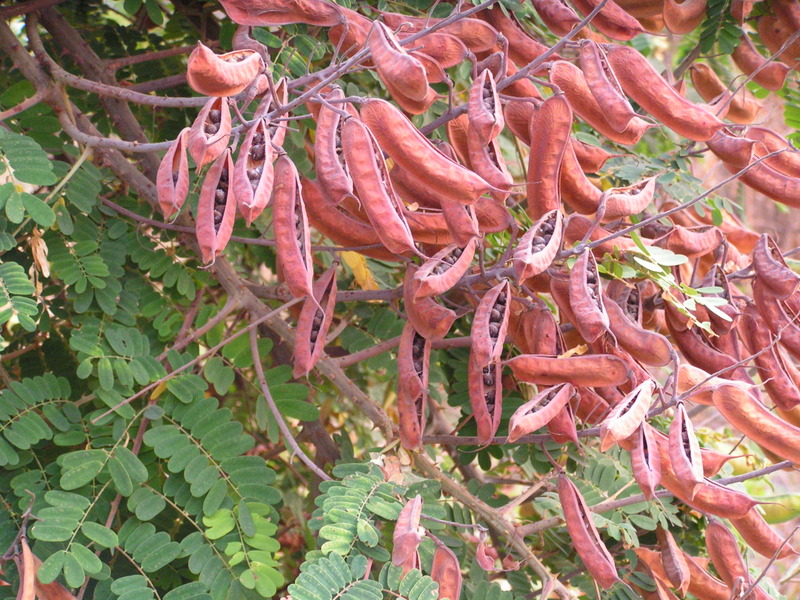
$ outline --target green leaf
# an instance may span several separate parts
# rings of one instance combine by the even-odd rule
[[[35,223],[45,228],[49,228],[55,223],[56,217],[52,208],[39,198],[30,194],[22,192],[21,196],[22,202],[26,210]]]
[[[66,556],[66,552],[63,550],[58,550],[43,561],[37,572],[37,576],[40,581],[45,584],[49,583],[55,580],[61,572],[63,568]]]
[[[63,569],[65,580],[68,586],[73,588],[77,588],[83,585],[86,575],[84,570],[77,558],[73,554],[67,553],[64,559]]]
[[[118,544],[118,538],[116,533],[112,530],[102,525],[89,521],[87,521],[82,524],[81,531],[86,537],[104,548],[115,548]]]
[[[101,572],[103,565],[99,558],[90,550],[81,544],[74,541],[70,546],[70,554],[75,557],[85,572],[90,575],[95,575]]]
[[[61,487],[65,490],[71,490],[79,488],[95,479],[95,478],[102,470],[104,466],[104,462],[92,460],[84,462],[73,468],[63,473],[60,480]]]

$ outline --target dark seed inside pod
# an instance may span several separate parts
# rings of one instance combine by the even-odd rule
[[[494,322],[490,322],[489,325],[489,331],[490,337],[494,340],[496,340],[499,334],[500,326],[498,323]]]
[[[253,144],[255,145],[260,144],[264,144],[265,140],[264,138],[264,134],[260,131],[259,131],[254,134],[253,139]]]
[[[228,184],[228,173],[227,169],[223,169],[220,175],[217,189],[215,190],[214,201],[214,220],[215,230],[218,231],[223,219],[226,205],[227,204]]]
[[[212,109],[214,110],[210,110],[208,117],[211,122],[216,124],[221,122],[221,111],[218,109]]]
[[[485,392],[485,396],[486,406],[488,412],[490,416],[493,416],[494,411],[495,407],[495,389],[490,390]]]
[[[262,144],[255,144],[251,146],[250,153],[250,158],[255,161],[260,161],[264,160],[265,156],[265,146],[262,142]]]
[[[418,375],[422,378],[423,372],[423,368],[425,340],[423,337],[416,333],[412,345],[412,356],[414,367]]]
[[[172,175],[173,184],[177,184],[179,177],[180,173],[178,172],[173,172]]]
[[[490,321],[496,322],[500,321],[502,317],[502,313],[497,308],[493,308],[490,314]]]
[[[206,134],[211,135],[216,134],[219,129],[220,125],[218,124],[210,123],[206,123],[204,126],[204,130]]]
[[[691,448],[689,438],[688,431],[684,425],[682,432],[682,443],[686,454],[690,456]]]
[[[639,298],[638,289],[633,289],[627,298],[625,307],[628,314],[630,318],[634,321],[638,321],[639,311]]]
[[[462,256],[463,252],[464,251],[460,248],[455,248],[452,253],[456,258],[460,258]]]
[[[482,97],[485,104],[490,111],[493,111],[495,106],[494,101],[494,96],[490,87],[484,87],[482,91]]]
[[[495,382],[495,378],[492,369],[487,367],[483,371],[483,379],[485,386],[494,386]]]

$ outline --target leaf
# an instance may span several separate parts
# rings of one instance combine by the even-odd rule
[[[56,217],[52,208],[39,198],[30,194],[22,192],[21,197],[22,203],[28,213],[34,222],[45,228],[51,227],[55,222]]]
[[[112,530],[102,525],[89,521],[85,521],[81,527],[81,530],[86,537],[104,548],[115,548],[118,544],[118,538],[116,533]]]
[[[377,290],[379,287],[368,267],[365,257],[361,254],[351,251],[342,251],[341,255],[343,262],[352,270],[356,284],[363,290]]]

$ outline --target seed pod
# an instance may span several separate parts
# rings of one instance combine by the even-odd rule
[[[594,426],[601,421],[610,409],[608,402],[591,388],[583,387],[576,387],[576,395],[571,401],[571,405],[574,413],[580,421],[586,424]]]
[[[773,335],[780,333],[780,342],[795,358],[800,358],[800,328],[795,323],[795,316],[797,311],[793,310],[766,290],[764,286],[757,277],[753,283],[753,296],[757,307],[765,322]]]
[[[166,220],[170,220],[181,208],[185,201],[189,186],[189,175],[188,162],[186,156],[186,147],[189,128],[185,128],[179,134],[161,161],[157,174],[156,183],[159,205]]]
[[[773,152],[780,151],[780,153],[764,160],[765,164],[777,171],[795,178],[800,178],[800,152],[784,138],[767,128],[761,127],[748,127],[746,136],[761,143],[756,146],[756,154],[760,157]]]
[[[646,416],[652,402],[652,396],[656,386],[652,379],[648,379],[638,386],[623,398],[622,402],[615,406],[600,426],[601,452],[605,452],[615,444],[632,436],[636,430],[640,428]]]
[[[602,297],[602,291],[596,262],[591,252],[587,249],[581,253],[570,274],[569,285],[569,302],[577,322],[573,323],[580,334],[587,342],[595,342],[609,327],[609,320]]]
[[[526,33],[522,29],[513,17],[505,15],[500,6],[495,5],[489,9],[481,12],[480,16],[485,19],[500,33],[508,40],[508,55],[512,62],[520,66],[529,64],[547,51],[548,47],[535,40]],[[561,58],[556,54],[553,58]],[[530,74],[536,74],[536,70]]]
[[[354,118],[348,118],[342,127],[342,140],[345,159],[359,197],[376,232],[384,245],[393,253],[417,252],[409,226],[403,215],[403,205],[396,196],[380,149],[374,137],[365,124]]]
[[[779,17],[774,17],[770,15],[763,15],[758,17],[757,28],[759,38],[772,55],[776,55],[780,61],[797,70],[796,60],[800,53],[800,43],[796,40],[790,42],[790,38],[798,29],[800,25],[793,24]],[[788,46],[783,48],[784,44]]]
[[[219,0],[231,20],[238,24],[264,27],[286,25],[296,23],[304,23],[315,26],[328,27],[342,23],[342,17],[338,5],[324,0]]]
[[[711,393],[714,405],[728,422],[752,440],[782,458],[800,464],[800,429],[774,415],[748,391],[745,384],[733,384],[720,386]]]
[[[573,117],[571,108],[565,96],[560,93],[550,97],[538,108],[530,122],[531,151],[529,157],[527,180],[527,212],[532,219],[538,219],[546,213],[561,207],[561,199],[559,180],[563,157],[569,143]]]
[[[589,572],[597,583],[602,587],[607,590],[620,580],[615,567],[613,559],[601,539],[585,501],[577,488],[563,472],[559,477],[558,492],[568,533],[578,554]]]
[[[187,148],[195,163],[198,171],[205,165],[215,160],[224,152],[228,145],[231,128],[230,108],[227,98],[211,98],[201,110],[191,127],[187,136]]]
[[[685,596],[687,592],[690,581],[690,573],[688,565],[684,555],[676,543],[674,538],[670,532],[659,525],[656,530],[656,534],[658,541],[665,573],[673,587],[679,591],[681,596]]]
[[[485,144],[497,137],[504,127],[504,120],[494,78],[491,72],[485,68],[475,80],[470,88],[469,99],[467,106],[467,113],[470,129],[481,145]]]
[[[744,563],[735,538],[728,528],[716,519],[709,519],[706,531],[706,545],[710,558],[716,569],[729,588],[733,588],[737,578],[742,578],[748,585],[751,580],[750,575]]]
[[[264,69],[264,62],[260,55],[254,50],[236,50],[221,55],[217,55],[200,41],[187,60],[187,81],[191,87],[201,95],[220,97],[234,96],[246,89]]]
[[[759,280],[768,292],[781,299],[791,296],[797,289],[800,284],[800,276],[788,267],[777,245],[768,234],[763,234],[753,251],[753,268]]]
[[[526,145],[530,145],[530,135],[531,121],[537,109],[542,103],[531,99],[520,99],[518,100],[508,100],[503,107],[504,120],[506,125],[513,135]],[[450,130],[448,127],[448,135],[450,135]]]
[[[480,234],[479,229],[479,224],[473,207],[443,198],[440,202],[442,210],[442,215],[452,236],[455,243],[461,247],[466,246],[469,242]]]
[[[712,575],[704,568],[700,564],[696,558],[684,553],[690,573],[688,592],[700,600],[730,600],[730,596],[731,592],[724,583]]]
[[[653,366],[666,366],[671,360],[672,346],[664,336],[658,333],[644,329],[628,317],[623,309],[616,302],[609,301],[604,303],[609,319],[609,327],[620,346],[640,362]]]
[[[715,155],[726,163],[740,168],[744,168],[752,162],[754,158],[755,148],[757,144],[755,140],[728,134],[726,129],[715,133],[706,143],[708,147]]]
[[[654,580],[659,580],[668,583],[669,579],[665,571],[662,559],[661,552],[642,546],[633,549],[639,561],[645,565],[650,572]]]
[[[543,389],[530,400],[518,408],[511,417],[509,421],[509,428],[508,443],[513,443],[523,436],[535,432],[546,425],[565,407],[575,391],[572,385],[564,383],[553,387]]]
[[[491,442],[499,427],[502,414],[502,364],[498,362],[489,364],[482,361],[476,354],[473,347],[470,353],[468,365],[468,386],[470,401],[474,418],[477,426],[478,440],[481,445],[487,445]]]
[[[630,452],[632,469],[634,478],[647,499],[653,499],[656,490],[661,480],[661,463],[655,439],[652,433],[652,428],[643,422],[632,436],[632,446]]]
[[[420,521],[423,503],[422,496],[417,495],[406,503],[398,516],[393,535],[392,565],[403,567],[403,575],[415,568],[419,568],[419,560],[418,547],[424,536],[424,530],[420,525]]]
[[[300,313],[295,334],[294,363],[293,378],[306,377],[318,361],[322,354],[327,336],[332,322],[337,293],[336,274],[338,263],[334,263],[313,285],[314,296],[306,298]]]
[[[481,178],[439,152],[431,142],[421,134],[411,121],[389,103],[379,99],[369,99],[361,105],[361,117],[375,136],[380,146],[395,162],[441,195],[461,203],[472,204],[484,193],[490,190],[491,186]]]
[[[682,97],[650,64],[635,48],[623,46],[613,46],[607,53],[608,60],[626,94],[645,110],[665,125],[680,135],[694,141],[706,141],[725,125],[710,112]]]
[[[490,51],[497,42],[497,31],[485,22],[475,18],[462,18],[457,21],[442,27],[439,31],[445,32],[461,40],[474,53]],[[405,25],[410,34],[416,33],[439,23],[444,19],[428,17],[415,17],[407,15],[383,11],[378,11],[383,17],[386,24],[395,30]]]
[[[684,0],[680,3],[675,0],[664,0],[664,4],[663,15],[664,23],[670,32],[681,35],[689,33],[695,30],[702,22],[705,17],[707,0]]]
[[[375,21],[372,32],[368,39],[369,48],[379,76],[384,83],[389,82],[402,92],[404,96],[413,101],[421,101],[426,98],[429,89],[424,67],[419,61],[403,49],[394,33],[379,21]]]
[[[413,237],[417,243],[431,245],[437,247],[441,247],[454,243],[441,210],[437,209],[418,208],[415,210],[409,210],[404,207],[402,211],[403,218],[407,221]]]
[[[294,164],[286,154],[281,154],[275,162],[275,178],[273,194],[273,226],[275,237],[277,258],[283,269],[287,287],[294,298],[301,298],[312,295],[313,267],[307,216],[302,196],[302,191],[298,173]]]
[[[558,87],[566,95],[572,109],[585,121],[605,137],[617,143],[625,145],[632,145],[637,143],[649,128],[656,126],[637,117],[631,119],[626,130],[622,132],[618,132],[610,125],[604,112],[597,102],[582,71],[577,67],[566,61],[554,61],[550,67],[549,80]]]
[[[688,228],[675,224],[668,234],[655,244],[667,248],[677,254],[682,254],[690,258],[698,258],[710,253],[720,246],[724,239],[724,235],[716,226],[705,226]]]
[[[701,63],[696,63],[689,68],[694,87],[703,99],[710,103],[715,99],[722,104],[727,103],[724,116],[735,123],[746,124],[753,122],[762,106],[746,88],[742,88],[737,94],[731,98],[732,94],[712,69],[708,65]]]
[[[508,326],[510,310],[510,284],[506,279],[485,293],[475,311],[471,333],[471,351],[480,364],[490,364],[499,360],[501,356]]]
[[[602,33],[612,39],[622,41],[628,41],[632,39],[638,34],[644,31],[638,21],[623,10],[614,0],[609,0],[592,20],[591,24]],[[579,13],[586,17],[599,4],[599,0],[577,0],[574,4]]]
[[[788,543],[784,544],[783,536],[778,534],[764,519],[756,508],[752,508],[742,519],[732,519],[731,522],[749,547],[763,556],[770,559],[774,557],[782,559],[799,553]]]
[[[598,173],[609,159],[622,156],[621,154],[613,154],[598,146],[583,142],[572,136],[571,141],[571,147],[575,154],[576,158],[584,173]]]
[[[436,147],[453,161],[459,161],[468,168],[471,169],[468,140],[470,131],[470,126],[468,114],[464,113],[446,123],[447,138],[449,141],[449,150],[452,152],[447,152],[440,144]]]
[[[546,425],[548,431],[555,442],[561,444],[565,444],[570,441],[578,448],[580,448],[580,443],[578,438],[574,412],[571,404],[569,401]]]
[[[431,570],[431,578],[439,584],[438,598],[441,600],[446,598],[450,600],[457,600],[460,596],[462,585],[462,575],[459,561],[451,549],[436,539],[436,548],[434,552]]]
[[[760,85],[765,88],[772,91],[780,90],[784,85],[787,76],[791,68],[777,61],[769,62],[758,52],[747,34],[743,32],[740,43],[732,52],[731,57],[736,65],[746,76],[750,77]]]
[[[604,192],[605,207],[604,220],[608,221],[641,213],[651,202],[654,194],[657,177],[650,177],[630,186],[610,189]]]
[[[580,65],[590,89],[599,106],[604,113],[608,122],[615,131],[622,132],[626,130],[631,120],[637,116],[621,88],[613,72],[608,65],[604,52],[598,44],[590,40],[581,41],[580,55]]]
[[[333,202],[337,204],[345,197],[353,194],[353,182],[344,159],[341,136],[343,119],[340,113],[321,103],[316,120],[317,124],[314,151],[315,166],[320,187],[323,193]],[[327,94],[321,96],[327,100],[339,100],[345,97],[340,87],[336,86]],[[350,105],[342,105],[342,109],[347,109]]]
[[[576,26],[581,20],[575,12],[562,0],[532,0],[533,6],[548,29],[555,34],[559,36],[564,36]]]
[[[465,247],[461,248],[454,244],[449,245],[437,253],[422,265],[414,275],[416,286],[415,297],[435,296],[444,293],[453,287],[466,272],[472,262],[478,240],[472,238]]]
[[[409,450],[417,450],[422,448],[422,434],[425,423],[425,407],[428,395],[428,373],[430,358],[430,342],[416,332],[411,323],[407,323],[403,330],[398,351],[398,385],[397,389],[398,409],[400,428],[400,436],[403,447]]]
[[[406,271],[403,288],[403,295],[406,313],[415,330],[426,339],[433,341],[442,339],[446,336],[457,316],[455,312],[440,305],[431,297],[416,298],[416,282],[413,277],[417,268],[409,266]]]
[[[524,280],[544,272],[550,265],[561,247],[563,220],[563,214],[558,210],[552,210],[543,215],[526,233],[520,240],[514,252],[513,259],[518,282],[522,284]]]
[[[509,172],[504,158],[501,151],[498,139],[493,139],[484,145],[480,142],[476,136],[472,135],[468,139],[468,151],[472,170],[496,189],[491,190],[490,194],[495,201],[502,205],[508,197],[514,184],[513,178]]]
[[[431,71],[427,72],[429,83],[443,83],[447,78],[444,70],[458,65],[468,57],[470,51],[459,38],[444,31],[440,30],[435,32],[429,32],[424,36],[415,40],[414,47],[419,48],[410,53],[419,59],[423,56],[436,65],[436,71],[442,74],[440,78],[431,79]],[[398,34],[401,40],[413,35],[407,28]],[[422,61],[424,66],[428,69],[424,59]]]
[[[628,237],[622,236],[606,242],[600,241],[611,234],[611,232],[598,225],[592,232],[589,238],[589,242],[601,242],[600,244],[593,249],[593,253],[597,256],[602,256],[606,253],[610,254],[619,251],[625,251],[634,250],[638,246]],[[565,220],[563,242],[566,247],[581,241],[589,231],[589,229],[592,225],[592,221],[581,215],[572,214]],[[645,245],[650,245],[649,240],[642,240]]]
[[[702,460],[699,445],[694,430],[683,403],[679,403],[675,410],[675,416],[670,426],[669,433],[669,451],[670,463],[678,480],[686,486],[689,498],[693,499],[698,485],[704,483],[704,476]]]
[[[505,364],[509,366],[517,379],[541,385],[557,385],[563,383],[570,383],[575,386],[588,387],[616,386],[624,383],[629,377],[628,368],[622,360],[613,355],[589,355],[562,357],[535,355],[520,355],[509,360]]]
[[[212,264],[225,247],[231,236],[236,213],[236,205],[234,195],[229,185],[229,180],[234,168],[230,148],[212,163],[204,181],[198,202],[196,220],[196,234],[204,264]]]
[[[256,123],[247,133],[239,151],[239,155],[235,165],[232,185],[239,212],[245,219],[246,225],[250,226],[270,202],[274,180],[273,159],[273,149],[270,141],[267,121],[263,118],[259,118]]]

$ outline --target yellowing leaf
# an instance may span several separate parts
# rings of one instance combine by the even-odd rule
[[[363,290],[377,290],[379,288],[367,265],[365,257],[357,252],[349,251],[343,251],[341,254],[344,262],[353,272],[356,284]]]
[[[577,346],[566,351],[566,352],[559,356],[561,358],[566,358],[574,356],[579,356],[585,354],[588,350],[588,346],[584,344],[581,344]]]

